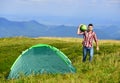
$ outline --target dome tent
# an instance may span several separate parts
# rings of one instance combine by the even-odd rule
[[[19,77],[21,73],[25,75],[26,76],[27,76],[34,73],[35,74],[51,73],[54,74],[59,73],[63,74],[68,73],[75,73],[76,71],[74,67],[72,66],[71,62],[67,57],[66,55],[65,57],[65,54],[56,48],[49,45],[43,44],[40,44],[33,46],[23,52],[16,60],[12,66],[10,70],[10,72],[8,76],[8,79],[18,78]]]

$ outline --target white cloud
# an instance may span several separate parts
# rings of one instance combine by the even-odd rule
[[[29,12],[32,10],[32,12],[30,13],[43,14],[56,15],[60,16],[58,15],[64,15],[64,16],[68,15],[66,16],[73,15],[73,13],[75,13],[79,7],[81,3],[79,2],[82,0],[18,0],[16,5],[18,9],[19,8],[20,8],[21,5],[21,8],[25,13],[26,11]]]
[[[104,10],[104,12],[109,11],[110,11],[110,7],[111,9],[115,9],[118,10],[118,5],[116,5],[120,3],[120,0],[88,0],[90,1],[86,0],[2,0],[2,2],[0,4],[0,13],[6,13],[19,14],[28,15],[26,14],[33,15],[48,15],[69,16],[76,16],[81,15],[82,12],[82,16],[85,15],[87,15],[91,9],[94,13],[91,14],[94,14],[95,13],[95,15],[99,13],[101,14],[102,11],[102,14]]]
[[[111,3],[116,4],[120,4],[120,0],[107,0]]]

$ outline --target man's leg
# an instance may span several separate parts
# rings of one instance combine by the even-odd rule
[[[93,57],[94,51],[93,47],[89,49],[90,55],[89,61],[91,62]]]
[[[87,48],[83,46],[83,60],[81,61],[85,62],[86,61],[87,53]]]

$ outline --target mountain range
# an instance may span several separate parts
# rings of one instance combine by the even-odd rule
[[[41,24],[38,22],[34,20],[26,21],[11,21],[5,18],[0,18],[0,35],[1,39],[3,37],[9,37],[20,36],[35,37],[81,37],[83,36],[79,36],[76,34],[77,30],[77,26],[60,25],[51,25]],[[98,25],[97,27],[96,25],[94,31],[96,32],[99,39],[115,39],[120,40],[120,26],[116,25]]]

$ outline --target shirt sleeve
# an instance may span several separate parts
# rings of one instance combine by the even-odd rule
[[[84,32],[80,32],[81,35],[84,35],[86,33]]]
[[[85,31],[84,30],[83,35],[87,34],[87,31]]]

